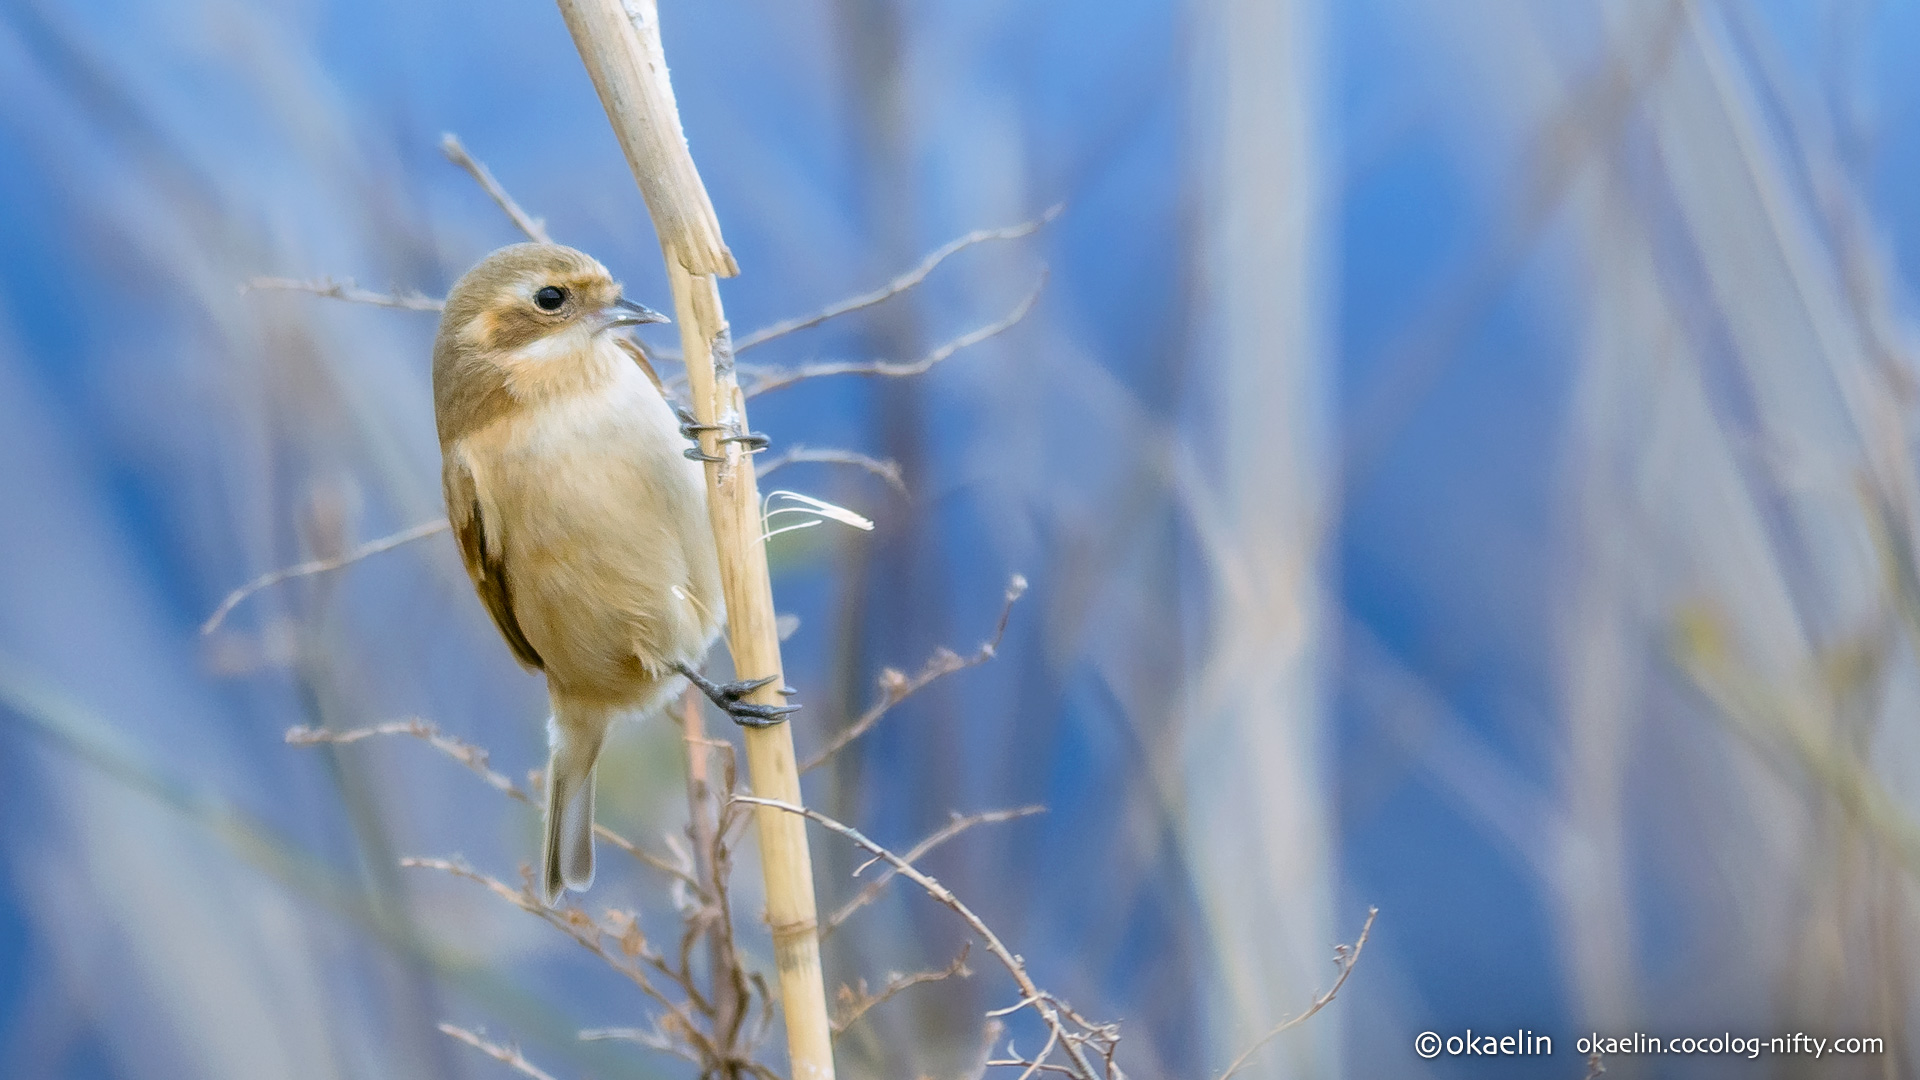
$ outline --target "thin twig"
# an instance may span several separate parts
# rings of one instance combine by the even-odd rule
[[[402,294],[383,294],[360,288],[349,278],[326,277],[307,280],[276,277],[254,277],[241,286],[241,293],[266,290],[297,291],[345,301],[406,310],[438,312],[444,308],[444,301],[413,292]]]
[[[1046,282],[1047,274],[1043,271],[1033,289],[1003,318],[952,339],[915,361],[839,361],[805,365],[795,368],[759,368],[751,385],[743,388],[742,393],[749,398],[811,378],[839,375],[866,375],[888,377],[908,377],[923,374],[958,351],[994,337],[1019,323],[1037,302]]]
[[[946,969],[928,970],[909,974],[891,973],[879,991],[869,992],[863,979],[856,988],[842,986],[839,997],[847,1008],[832,1021],[832,1031],[837,1035],[844,1033],[847,1029],[874,1008],[909,988],[928,983],[942,981],[956,976],[967,977],[972,974],[965,964],[970,948],[968,942]]]
[[[878,680],[882,698],[853,723],[833,736],[825,746],[799,767],[802,774],[820,766],[850,743],[870,730],[890,709],[937,679],[981,664],[994,657],[1006,630],[1013,606],[1026,591],[1028,584],[1023,575],[1015,574],[1010,578],[1004,594],[1004,605],[992,635],[972,656],[963,657],[943,647],[930,657],[919,673],[910,678],[897,670],[887,668]]]
[[[291,579],[340,569],[373,555],[446,531],[450,527],[446,520],[440,519],[411,527],[361,545],[335,557],[305,562],[261,575],[230,593],[199,629],[204,637],[216,630],[235,607],[256,592]]]
[[[851,465],[862,469],[882,479],[904,497],[909,495],[898,463],[890,459],[879,459],[853,451],[834,449],[816,449],[797,444],[781,454],[759,462],[756,466],[757,477],[763,480],[770,474],[785,466],[798,463],[821,463]]]
[[[530,1063],[515,1045],[502,1046],[487,1041],[482,1034],[447,1023],[440,1023],[437,1028],[443,1033],[470,1046],[488,1056],[535,1080],[555,1080],[551,1075]]]
[[[1044,1070],[1061,1072],[1072,1076],[1072,1070],[1060,1066],[1045,1064],[1061,1035],[1060,1028],[1054,1028],[1049,1031],[1048,1038],[1041,1051],[1031,1061],[1019,1056],[1010,1039],[1008,1045],[1008,1058],[989,1062],[989,1066],[1026,1066],[1018,1080],[1029,1080],[1036,1072]]]
[[[289,729],[284,736],[286,744],[303,747],[323,744],[346,745],[377,736],[406,735],[423,741],[469,769],[498,791],[523,804],[531,804],[530,797],[507,777],[491,768],[488,751],[441,732],[435,725],[417,717],[398,721],[392,721],[344,731],[298,726]]]
[[[467,171],[521,231],[532,241],[544,244],[552,243],[543,221],[526,213],[498,182],[485,165],[472,157],[458,138],[451,133],[444,133],[439,147],[449,161]]]
[[[613,1040],[633,1042],[648,1048],[680,1057],[704,1068],[706,1064],[697,1054],[673,1041],[670,1036],[656,1029],[652,1031],[630,1027],[580,1030],[578,1037],[583,1041],[602,1041]]]
[[[947,258],[966,248],[989,241],[1014,239],[1030,235],[1058,216],[1064,208],[1064,204],[1055,204],[1038,218],[1018,225],[994,229],[978,229],[957,238],[931,253],[919,264],[878,289],[835,303],[812,315],[787,320],[737,338],[734,345],[736,354],[781,336],[816,326],[831,319],[878,304],[916,286]]]
[[[802,816],[843,837],[894,867],[896,871],[918,885],[931,897],[961,917],[1009,973],[1024,996],[1050,1029],[1058,1033],[1059,1040],[1075,1067],[1075,1075],[1081,1080],[1099,1080],[1081,1048],[1081,1040],[1066,1031],[1059,1011],[1054,1007],[1051,997],[1037,987],[1025,969],[1024,961],[1009,950],[993,930],[947,888],[886,848],[869,839],[856,829],[809,808],[775,800],[735,794],[730,801],[763,806]]]
[[[987,1066],[1007,1066],[1011,1067],[1026,1066],[1027,1071],[1022,1074],[1023,1078],[1030,1076],[1035,1072],[1047,1072],[1073,1076],[1077,1075],[1073,1069],[1060,1065],[1027,1060],[1023,1058],[989,1059]]]
[[[915,863],[938,847],[976,825],[1004,822],[1045,812],[1045,807],[1037,804],[1011,809],[990,811],[964,816],[954,813],[947,824],[918,843],[903,856],[904,862]],[[823,940],[862,907],[872,902],[897,874],[895,869],[889,867],[859,893],[831,914],[822,924],[820,934]],[[877,856],[853,871],[856,877],[876,860]]]
[[[674,1018],[672,1022],[698,1053],[715,1060],[721,1056],[709,1038],[686,1018],[687,1004],[673,1001],[649,978],[643,964],[661,971],[660,959],[631,919],[615,929],[605,926],[576,906],[550,908],[534,892],[529,878],[518,890],[499,880],[471,868],[464,861],[435,858],[405,857],[400,860],[401,867],[434,869],[484,886],[498,897],[558,929],[628,979]]]
[[[1228,1080],[1252,1058],[1255,1053],[1280,1034],[1299,1025],[1316,1014],[1332,1001],[1347,980],[1358,961],[1378,912],[1377,907],[1370,907],[1366,919],[1354,944],[1350,947],[1343,944],[1336,946],[1335,960],[1339,973],[1331,987],[1321,995],[1302,1013],[1277,1025],[1257,1040],[1232,1062],[1218,1080]]]

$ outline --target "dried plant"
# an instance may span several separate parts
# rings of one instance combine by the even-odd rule
[[[1011,1042],[982,1058],[981,1069],[1020,1068],[1022,1078],[1051,1072],[1087,1080],[1124,1080],[1118,1057],[1121,1025],[1090,1020],[1032,978],[1025,962],[971,907],[915,864],[935,849],[977,826],[1011,821],[1044,812],[1039,805],[958,815],[900,855],[859,830],[811,809],[747,794],[740,785],[734,744],[703,734],[703,700],[689,693],[678,711],[689,762],[685,779],[690,818],[670,857],[653,853],[602,824],[597,834],[658,875],[674,902],[681,928],[672,940],[658,944],[643,931],[636,911],[610,906],[596,915],[572,901],[552,908],[542,902],[525,865],[514,883],[484,872],[456,857],[408,857],[401,865],[443,873],[481,887],[501,901],[542,921],[630,982],[652,1010],[642,1026],[582,1029],[580,1039],[626,1041],[691,1063],[702,1077],[783,1078],[761,1055],[774,1019],[767,981],[737,946],[731,861],[753,805],[805,817],[857,846],[871,857],[855,869],[856,878],[878,865],[882,871],[822,920],[823,939],[876,899],[890,882],[902,877],[957,915],[1010,978],[1018,1000],[983,1017],[987,1046],[997,1045],[1005,1016],[1028,1010],[1043,1022],[1048,1035],[1037,1052],[1025,1055]],[[531,793],[491,767],[487,752],[417,718],[334,732],[295,728],[286,737],[293,746],[344,745],[387,736],[416,738],[467,769],[496,791],[532,809],[537,805]],[[942,676],[990,659],[1025,583],[1014,579],[991,641],[967,661],[944,649],[919,677],[883,679],[883,701],[844,728],[815,762],[827,761],[873,729],[880,715]],[[876,990],[863,979],[839,989],[831,1029],[836,1038],[900,994],[925,985],[972,975],[965,946],[945,968],[885,976]],[[1233,1076],[1273,1039],[1309,1020],[1333,1001],[1353,971],[1369,938],[1377,911],[1370,909],[1354,944],[1335,946],[1336,978],[1303,1012],[1276,1025],[1231,1063],[1218,1080]],[[527,1076],[548,1076],[513,1047],[496,1044],[470,1030],[443,1023],[441,1031]]]
[[[679,930],[658,942],[646,933],[636,909],[610,906],[596,914],[570,899],[553,908],[542,902],[524,866],[515,881],[486,872],[457,857],[407,857],[401,865],[445,874],[474,885],[561,933],[629,982],[639,994],[640,1025],[580,1030],[581,1040],[629,1042],[688,1062],[706,1078],[785,1080],[763,1052],[773,1026],[776,994],[738,941],[732,860],[755,807],[782,817],[799,815],[852,842],[870,856],[854,873],[880,870],[818,921],[817,936],[824,941],[901,877],[954,912],[1010,978],[1019,1000],[983,1016],[981,1048],[969,1075],[1017,1067],[1023,1080],[1040,1073],[1060,1073],[1086,1080],[1121,1080],[1119,1024],[1091,1021],[1033,979],[1023,959],[972,909],[916,863],[976,826],[1008,822],[1043,812],[1039,805],[950,815],[950,821],[899,855],[853,827],[787,800],[756,796],[744,788],[734,743],[705,735],[702,700],[690,693],[677,711],[686,758],[687,824],[659,854],[601,824],[595,833],[653,874],[672,902]],[[897,706],[936,681],[994,659],[1027,581],[1014,574],[989,637],[969,655],[941,648],[913,675],[887,668],[878,679],[878,698],[797,768],[802,774],[826,763],[869,732]],[[286,733],[295,746],[345,745],[391,736],[415,738],[467,769],[506,798],[535,809],[538,795],[493,768],[486,750],[413,718],[339,731],[300,726]],[[750,380],[742,397],[828,375],[912,376],[1020,322],[1038,299],[1039,284],[1005,316],[937,346],[915,362],[840,362],[781,369],[741,367]],[[743,350],[888,300],[920,284],[943,260],[972,245],[1030,235],[1060,212],[1057,206],[1036,220],[1007,228],[974,231],[943,246],[883,287],[745,336],[735,348]],[[829,1030],[837,1038],[903,993],[925,985],[971,976],[968,945],[943,968],[886,975],[875,989],[863,978],[839,989]],[[337,555],[266,573],[231,593],[202,627],[211,634],[244,599],[283,581],[333,571],[446,529],[437,519],[358,545]],[[291,289],[340,300],[415,310],[437,310],[440,302],[416,293],[376,294],[344,281],[259,278],[247,287]],[[543,222],[527,213],[456,137],[447,135],[441,147],[531,239],[548,240]],[[1354,944],[1337,948],[1338,978],[1305,1011],[1273,1028],[1230,1065],[1222,1079],[1240,1069],[1264,1044],[1323,1010],[1346,982],[1371,932],[1372,911]],[[794,448],[759,464],[760,475],[800,461],[850,465],[877,475],[904,495],[908,490],[896,464],[848,451]],[[482,1032],[445,1023],[440,1031],[525,1076],[553,1080],[514,1046],[492,1042]],[[1037,1053],[1023,1055],[1010,1040],[996,1053],[1007,1015],[1025,1011],[1040,1019],[1047,1036]]]

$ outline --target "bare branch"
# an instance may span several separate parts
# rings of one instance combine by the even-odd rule
[[[1074,1065],[1074,1075],[1081,1080],[1099,1080],[1081,1046],[1085,1038],[1068,1031],[1051,997],[1037,987],[1025,969],[1023,960],[1011,952],[984,921],[944,886],[889,850],[866,837],[856,829],[811,809],[780,801],[745,795],[734,795],[731,801],[767,807],[802,816],[843,837],[894,867],[897,872],[917,884],[931,897],[961,917],[1012,977],[1030,1006],[1057,1035],[1062,1046]]]
[[[772,368],[756,369],[753,383],[741,391],[749,398],[811,378],[839,375],[867,375],[887,377],[908,377],[923,374],[958,351],[994,337],[1020,322],[1037,302],[1046,282],[1047,274],[1043,271],[1033,289],[1004,317],[953,339],[917,360],[904,362],[888,361],[840,361],[806,365],[796,368]]]
[[[609,1040],[630,1041],[654,1050],[678,1056],[704,1068],[706,1063],[694,1053],[657,1028],[651,1031],[639,1028],[625,1027],[580,1030],[578,1037],[583,1041],[605,1041]]]
[[[904,862],[915,863],[936,848],[976,825],[1005,822],[1045,812],[1045,806],[1030,805],[1018,808],[991,811],[965,816],[953,813],[948,824],[924,839],[903,856]],[[830,915],[821,925],[820,934],[822,941],[857,911],[873,901],[899,871],[889,867],[858,894]],[[857,876],[878,859],[876,855],[853,872]]]
[[[338,570],[373,555],[446,531],[449,527],[447,520],[441,519],[421,524],[363,544],[335,557],[309,561],[261,575],[230,593],[199,629],[204,637],[216,630],[236,606],[255,593],[290,579]]]
[[[515,1045],[502,1046],[487,1041],[482,1034],[467,1030],[448,1023],[440,1023],[437,1028],[443,1033],[470,1046],[488,1056],[535,1080],[555,1080],[552,1076],[529,1062]]]
[[[967,977],[972,974],[965,964],[970,948],[970,943],[965,946],[946,969],[922,971],[910,974],[890,973],[885,983],[878,992],[869,992],[863,978],[857,988],[842,986],[839,996],[846,1008],[832,1021],[831,1028],[835,1035],[842,1034],[869,1011],[907,989],[921,984],[942,981],[955,976]]]
[[[398,309],[431,312],[440,312],[445,302],[414,292],[399,294],[383,294],[360,288],[351,278],[326,277],[308,280],[274,277],[254,277],[241,286],[241,293],[256,291],[297,291],[345,301]]]
[[[473,178],[529,239],[537,243],[548,244],[553,243],[546,230],[544,221],[527,214],[503,188],[483,163],[472,157],[458,138],[451,133],[444,133],[439,147],[449,161],[467,171]]]
[[[1059,215],[1065,204],[1055,204],[1038,218],[1018,225],[994,229],[978,229],[955,239],[928,255],[919,265],[877,289],[836,303],[812,315],[787,320],[737,338],[733,346],[737,354],[778,337],[815,326],[837,317],[878,304],[916,286],[947,258],[969,247],[989,241],[1014,239],[1030,235]]]
[[[419,739],[468,768],[496,790],[523,804],[531,804],[530,797],[507,777],[491,768],[487,750],[442,733],[435,725],[420,718],[408,718],[340,732],[298,725],[287,731],[284,738],[289,745],[305,747],[324,744],[343,745],[378,736],[404,735]]]
[[[1018,1080],[1029,1080],[1038,1071],[1054,1071],[1073,1076],[1073,1071],[1061,1066],[1045,1064],[1047,1059],[1058,1041],[1061,1033],[1059,1028],[1054,1028],[1049,1031],[1048,1038],[1040,1053],[1031,1060],[1026,1059],[1018,1054],[1010,1039],[1008,1046],[1008,1058],[988,1061],[988,1066],[1026,1066]]]
[[[898,463],[890,459],[883,460],[853,451],[834,449],[815,449],[796,444],[781,454],[757,463],[756,474],[761,480],[780,468],[797,463],[823,463],[849,465],[860,468],[882,479],[904,497],[909,495]]]
[[[1257,1040],[1229,1065],[1218,1080],[1227,1080],[1243,1067],[1258,1051],[1274,1038],[1306,1021],[1332,1002],[1347,980],[1358,961],[1378,912],[1377,907],[1370,907],[1366,919],[1354,944],[1350,947],[1344,944],[1336,946],[1335,963],[1338,969],[1338,976],[1330,988],[1321,995],[1302,1013],[1277,1025]]]
[[[645,966],[663,971],[664,964],[630,917],[613,928],[603,924],[576,906],[548,907],[534,892],[529,879],[516,889],[497,879],[477,871],[460,860],[408,857],[400,859],[400,866],[438,870],[481,885],[506,902],[537,917],[566,934],[630,981],[666,1011],[665,1021],[691,1044],[693,1051],[715,1061],[722,1056],[709,1038],[686,1018],[687,1004],[671,1000],[649,977]]]
[[[1073,1076],[1077,1075],[1073,1069],[1059,1065],[1027,1060],[1023,1058],[1009,1058],[1007,1059],[994,1059],[987,1062],[987,1066],[1025,1066],[1027,1071],[1022,1074],[1023,1079],[1030,1076],[1035,1072],[1047,1072]],[[1052,1045],[1051,1039],[1048,1047]]]
[[[868,731],[892,708],[937,679],[981,664],[994,657],[1005,632],[1013,606],[1028,588],[1025,577],[1016,573],[1010,578],[1005,591],[1003,609],[990,639],[982,644],[971,657],[963,657],[943,647],[930,657],[919,673],[910,678],[897,670],[885,669],[879,680],[881,698],[854,722],[831,738],[825,747],[799,766],[802,774],[816,768]]]

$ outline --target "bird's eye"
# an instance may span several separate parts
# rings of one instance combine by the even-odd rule
[[[550,313],[558,311],[564,304],[567,298],[566,290],[553,286],[547,286],[536,291],[533,296],[533,302],[541,311]]]

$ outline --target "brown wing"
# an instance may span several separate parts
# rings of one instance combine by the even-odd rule
[[[510,583],[499,536],[489,536],[474,475],[455,454],[449,453],[444,464],[443,481],[450,522],[464,562],[478,594],[516,658],[529,669],[544,669],[543,661],[525,636],[512,609]]]
[[[653,367],[644,349],[635,342],[621,335],[614,335],[613,339],[617,346],[629,355],[643,371],[660,394],[671,403],[672,399],[668,394],[665,386]]]

